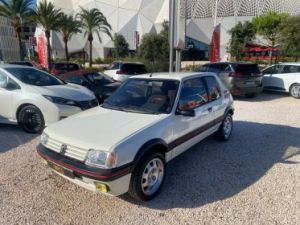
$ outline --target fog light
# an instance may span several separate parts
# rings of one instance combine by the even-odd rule
[[[47,166],[48,165],[48,161],[44,159],[42,159],[43,164]]]
[[[95,183],[96,189],[101,192],[106,193],[109,191],[109,187],[105,184],[101,183]]]

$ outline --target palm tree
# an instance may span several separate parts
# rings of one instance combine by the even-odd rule
[[[61,19],[60,32],[62,33],[64,45],[65,45],[65,57],[67,61],[69,61],[68,46],[68,42],[72,37],[73,35],[81,32],[80,26],[81,28],[81,22],[77,20],[74,19],[72,15],[68,16],[69,15],[64,14]]]
[[[24,59],[23,54],[23,49],[21,39],[21,31],[23,26],[24,26],[26,18],[28,18],[32,12],[34,5],[34,4],[32,0],[0,0],[0,16],[3,16],[8,18],[11,19],[14,28],[18,39],[20,54],[20,59],[22,60]]]
[[[50,43],[51,31],[59,31],[59,30],[61,23],[61,19],[63,15],[63,14],[60,9],[56,9],[52,2],[47,2],[47,0],[42,1],[44,2],[40,2],[36,9],[34,10],[34,14],[33,18],[35,19],[37,23],[43,27],[47,41],[47,50],[48,64],[49,70],[51,67],[51,48]]]
[[[111,27],[106,18],[102,13],[101,11],[96,8],[90,9],[90,10],[82,8],[81,7],[81,11],[78,15],[79,18],[82,23],[82,27],[85,31],[84,36],[88,36],[90,54],[89,55],[89,65],[91,68],[92,64],[92,43],[94,39],[93,34],[94,36],[94,32],[98,37],[100,42],[102,42],[102,40],[100,34],[102,32],[106,34],[112,39],[112,36],[110,32],[111,31]]]

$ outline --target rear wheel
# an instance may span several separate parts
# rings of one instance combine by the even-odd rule
[[[225,117],[219,129],[216,133],[216,138],[219,140],[224,141],[228,141],[231,135],[233,127],[233,121],[232,116],[229,112]]]
[[[138,200],[146,201],[151,199],[155,197],[159,192],[164,182],[165,176],[165,160],[163,154],[159,152],[154,152],[145,155],[137,165],[133,171],[129,191],[130,196]]]
[[[28,105],[21,108],[18,114],[18,122],[19,124],[23,129],[24,130],[29,133],[41,133],[44,128],[45,125],[43,116],[40,110],[35,106],[31,105]]]
[[[300,84],[295,84],[291,86],[290,91],[290,95],[295,98],[299,99],[300,97]]]

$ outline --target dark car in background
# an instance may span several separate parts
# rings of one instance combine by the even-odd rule
[[[262,79],[263,77],[258,65],[259,64],[240,62],[219,62],[215,63],[209,63],[202,66],[200,70],[202,72],[212,72],[216,74],[230,91],[232,95],[244,95],[249,98],[254,97],[263,90]]]
[[[17,65],[26,66],[33,67],[37,69],[44,70],[46,71],[47,69],[42,66],[34,61],[13,61],[8,64]]]
[[[147,72],[146,68],[144,64],[140,62],[130,62],[116,61],[112,63],[108,69],[103,72],[113,79],[117,81],[122,82],[126,80],[130,77],[135,75],[139,75],[147,73]]]
[[[91,90],[95,95],[97,98],[100,104],[116,90],[121,84],[115,81],[106,75],[104,74],[99,73],[96,71],[81,70],[77,71],[74,71],[59,75],[58,78],[68,83],[72,83],[84,86]]]
[[[57,75],[66,73],[72,71],[77,71],[83,69],[81,65],[77,63],[69,62],[59,62],[57,63],[53,63],[52,66],[51,71],[50,71],[52,75]]]

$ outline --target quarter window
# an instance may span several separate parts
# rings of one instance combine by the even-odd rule
[[[299,73],[300,71],[300,66],[286,65],[285,67],[284,65],[283,73]]]
[[[212,101],[219,99],[221,96],[221,94],[220,87],[215,77],[209,76],[211,77],[204,77],[204,79],[206,83],[208,91],[209,100]]]
[[[194,109],[208,102],[208,97],[205,85],[202,79],[200,78],[195,78],[184,81],[183,86],[181,90],[181,93],[179,103],[179,109],[182,110],[189,110]]]

